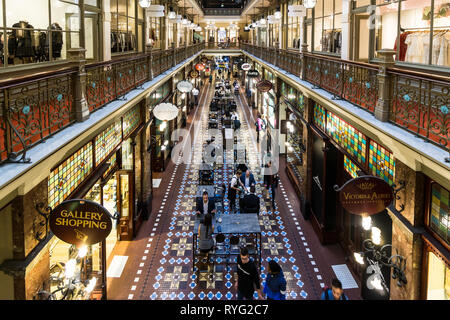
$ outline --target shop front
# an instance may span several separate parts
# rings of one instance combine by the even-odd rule
[[[284,118],[280,123],[280,128],[283,139],[280,143],[285,145],[286,163],[286,172],[297,194],[300,199],[305,198],[301,190],[301,186],[304,182],[303,165],[303,153],[306,152],[306,141],[304,137],[305,124],[308,123],[304,117],[305,100],[304,95],[287,84],[283,82],[281,84],[281,91],[280,114],[283,109],[284,111]]]
[[[312,187],[311,203],[312,223],[322,243],[335,243],[340,242],[345,251],[351,256],[355,250],[359,250],[362,238],[358,236],[361,230],[361,221],[356,217],[348,213],[341,205],[334,189],[334,185],[341,186],[350,179],[362,175],[372,175],[384,179],[389,185],[393,185],[394,181],[395,162],[392,152],[367,136],[339,117],[327,110],[318,103],[314,102],[314,119],[311,127],[312,139],[311,149],[312,163],[311,183]],[[383,227],[387,233],[384,239],[389,240],[392,229],[383,222]],[[388,214],[384,211],[378,215],[383,216]]]
[[[151,180],[151,177],[144,177],[144,167],[151,165],[145,159],[142,146],[143,140],[143,103],[141,102],[110,124],[90,141],[76,152],[52,170],[48,180],[48,194],[49,206],[53,208],[65,200],[74,199],[83,199],[90,200],[101,205],[111,214],[112,229],[104,241],[95,244],[79,248],[53,237],[49,244],[50,266],[49,292],[53,293],[55,299],[73,299],[78,300],[107,298],[106,273],[112,258],[111,254],[118,241],[130,241],[135,237],[143,221],[149,217],[144,204],[144,193],[151,193],[151,190],[145,190],[143,181],[147,178]],[[70,282],[73,290],[67,290]]]
[[[156,118],[155,117],[154,123],[151,127],[151,137],[152,151],[151,155],[152,163],[152,170],[156,172],[164,172],[171,158],[171,150],[173,146],[173,142],[171,140],[171,135],[175,128],[175,124],[178,118],[168,121],[162,121]],[[172,81],[169,80],[150,94],[148,104],[153,107],[174,97],[171,93]]]
[[[424,244],[422,260],[422,291],[421,298],[425,300],[450,300],[450,233],[449,228],[450,200],[450,192],[444,187],[428,178],[426,184],[426,201],[427,205],[425,209],[425,224],[427,232],[422,235]]]

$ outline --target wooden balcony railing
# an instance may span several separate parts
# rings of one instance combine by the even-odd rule
[[[394,68],[390,65],[361,63],[332,57],[303,52],[256,46],[246,43],[240,43],[241,49],[311,83],[317,88],[321,88],[333,94],[335,99],[344,99],[376,115],[377,101],[383,101],[383,105],[389,105],[388,118],[381,121],[389,121],[449,151],[450,147],[450,82],[448,77],[430,75],[426,73],[414,72],[403,69]],[[380,88],[384,81],[389,81],[390,87],[384,94]]]
[[[22,162],[29,161],[26,157],[26,150],[77,121],[75,106],[75,90],[74,85],[79,77],[79,70],[71,66],[59,71],[18,79],[0,82],[0,164],[6,162]],[[177,49],[155,50],[141,55],[105,62],[86,65],[85,98],[89,112],[93,112],[105,105],[164,72],[174,66],[174,62],[179,63],[183,61],[204,49],[204,43],[201,43]]]

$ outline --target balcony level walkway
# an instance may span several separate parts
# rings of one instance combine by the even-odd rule
[[[236,265],[232,264],[229,270],[225,265],[216,265],[213,279],[200,275],[198,280],[192,271],[192,242],[195,208],[194,196],[197,192],[198,164],[195,162],[201,159],[202,142],[208,138],[207,122],[210,102],[213,95],[213,87],[208,82],[202,89],[198,108],[189,116],[187,125],[193,138],[192,151],[194,164],[175,163],[171,161],[164,174],[160,186],[154,191],[153,210],[151,216],[142,228],[134,241],[118,243],[111,255],[110,260],[117,256],[126,257],[126,262],[122,272],[114,277],[108,277],[108,300],[158,300],[162,299],[185,300],[225,300],[236,299],[236,291],[234,287],[234,273]],[[276,194],[276,210],[272,210],[270,196],[262,184],[262,176],[254,175],[257,182],[257,193],[261,198],[261,213],[259,217],[262,233],[262,255],[261,284],[263,284],[269,259],[276,259],[282,267],[287,281],[287,299],[302,300],[319,300],[323,285],[328,285],[335,275],[331,265],[345,265],[345,259],[342,249],[337,245],[322,246],[313,231],[310,222],[304,220],[300,212],[300,203],[284,171],[285,162],[283,157],[280,161],[280,172],[281,181]],[[254,129],[255,116],[254,111],[250,110],[242,92],[237,99],[238,113],[242,124],[238,138],[249,150],[249,166],[254,172],[258,166],[256,136]],[[225,183],[227,188],[232,175],[231,162],[233,152],[227,152],[224,164],[215,174],[215,183]],[[360,283],[357,288],[344,290],[350,299],[360,299]],[[224,209],[228,212],[227,200]],[[222,140],[220,135],[216,140]]]

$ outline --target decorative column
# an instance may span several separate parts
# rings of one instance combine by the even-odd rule
[[[172,63],[172,67],[175,67],[177,63],[176,62],[176,49],[175,44],[176,43],[172,42],[172,50],[171,48],[173,56]]]
[[[275,42],[275,52],[274,61],[273,61],[275,66],[278,66],[278,58],[279,46],[279,42],[277,42],[279,41]]]
[[[306,56],[303,54],[308,52],[308,44],[306,43],[302,43],[301,46],[301,54],[300,52],[301,58],[301,68],[300,77],[302,80],[306,80],[306,64],[307,66],[306,60]]]
[[[378,100],[376,105],[374,114],[376,118],[381,121],[386,122],[389,120],[392,96],[392,77],[387,73],[387,68],[394,66],[395,63],[394,58],[395,51],[388,49],[383,49],[378,51],[378,57],[381,61],[379,63],[379,72],[377,76],[378,80],[379,92]]]
[[[87,120],[89,117],[90,112],[86,100],[86,76],[87,76],[85,67],[86,63],[85,54],[87,49],[79,48],[68,49],[67,52],[68,58],[70,62],[78,67],[78,71],[73,80],[74,90],[74,108],[77,122],[81,122]]]
[[[148,55],[148,77],[149,81],[152,81],[154,77],[153,72],[153,64],[152,45],[146,45],[146,52]]]

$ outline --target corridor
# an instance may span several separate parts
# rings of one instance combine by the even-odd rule
[[[175,163],[171,160],[158,187],[154,189],[153,211],[133,242],[122,241],[117,244],[108,262],[107,283],[108,300],[236,300],[236,264],[230,263],[229,267],[218,257],[212,273],[193,273],[193,243],[195,216],[195,198],[198,192],[199,169],[202,158],[202,144],[215,135],[215,143],[222,149],[222,131],[208,129],[209,106],[214,94],[215,79],[211,85],[208,81],[200,91],[198,107],[193,111],[187,120],[187,124],[191,137],[192,145],[184,147],[183,151],[190,150],[192,157],[190,163],[184,163],[179,156]],[[285,159],[280,156],[280,181],[275,197],[276,210],[272,208],[270,195],[263,184],[263,176],[259,174],[261,166],[255,128],[256,114],[249,107],[242,89],[239,96],[235,96],[238,116],[241,121],[241,127],[237,132],[238,145],[243,143],[248,151],[247,167],[254,173],[256,182],[256,193],[260,199],[261,209],[259,220],[262,238],[261,245],[262,260],[260,272],[261,286],[265,281],[268,263],[272,258],[279,263],[283,270],[287,283],[286,299],[291,300],[319,300],[324,286],[329,286],[332,278],[339,276],[344,286],[345,292],[350,299],[360,299],[360,286],[351,274],[343,282],[341,274],[337,275],[334,270],[346,269],[346,261],[342,249],[337,245],[322,246],[314,232],[310,222],[304,220],[300,212],[300,203],[285,173]],[[223,213],[230,214],[227,196],[230,181],[233,174],[233,151],[229,149],[223,157],[218,152],[216,160],[220,165],[214,171],[214,185],[226,185]]]

